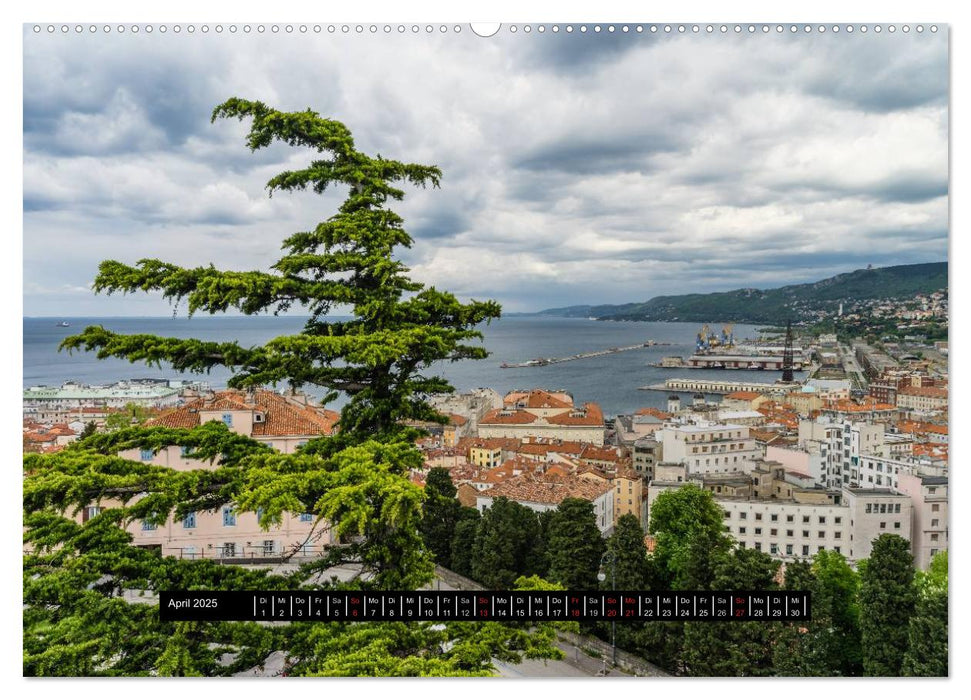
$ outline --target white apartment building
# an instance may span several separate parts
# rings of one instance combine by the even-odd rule
[[[919,477],[947,477],[948,472],[947,465],[941,461],[928,458],[912,458],[896,459],[873,455],[863,455],[860,461],[860,480],[859,487],[864,488],[887,488],[898,489],[899,484],[898,477],[902,474],[907,474]]]
[[[807,501],[768,499],[743,499],[715,497],[716,503],[723,509],[725,529],[741,546],[765,552],[777,559],[790,560],[810,558],[823,549],[839,552],[853,563],[870,556],[873,538],[888,532],[911,540],[911,499],[907,496],[886,490],[843,489],[837,492],[820,489],[818,494],[801,494]],[[651,482],[648,491],[649,510],[659,493],[682,487],[684,483],[666,482]]]
[[[800,420],[798,434],[799,444],[817,443],[824,470],[825,486],[829,488],[839,488],[860,484],[860,459],[865,454],[878,454],[884,443],[884,426],[880,424],[873,424],[855,421],[841,421],[824,417],[814,421]]]
[[[753,466],[752,461],[763,456],[754,439],[749,437],[749,427],[737,424],[701,421],[693,423],[669,423],[654,434],[661,440],[664,461],[670,463],[683,463],[687,468],[689,474],[730,473],[750,470]]]

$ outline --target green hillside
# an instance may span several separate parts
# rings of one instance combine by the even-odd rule
[[[782,323],[789,319],[796,321],[811,319],[814,312],[835,311],[839,304],[868,299],[901,298],[948,288],[948,262],[938,262],[856,270],[813,283],[791,285],[775,289],[761,290],[751,288],[715,293],[655,297],[645,302],[619,305],[577,306],[546,310],[539,313],[568,317],[593,317],[604,320],[673,321],[707,322],[714,320],[721,322]]]

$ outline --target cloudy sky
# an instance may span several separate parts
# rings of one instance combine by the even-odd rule
[[[208,121],[212,108],[232,95],[260,100],[282,110],[313,109],[350,127],[360,150],[405,161],[439,165],[445,173],[441,190],[412,190],[397,208],[417,244],[400,254],[416,278],[466,297],[498,299],[511,312],[574,304],[640,301],[656,295],[784,285],[865,267],[945,260],[948,242],[948,34],[886,33],[708,34],[594,33],[525,33],[521,30],[484,39],[470,33],[364,34],[208,33],[36,34],[25,28],[24,47],[24,314],[45,316],[170,314],[170,305],[155,296],[95,296],[89,289],[100,260],[152,257],[188,266],[209,264],[226,269],[267,269],[279,256],[280,239],[332,215],[342,193],[267,196],[263,185],[273,174],[308,162],[310,154],[279,145],[252,155],[244,145],[245,124]]]

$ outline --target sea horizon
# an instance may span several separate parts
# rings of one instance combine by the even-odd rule
[[[503,394],[514,390],[536,388],[568,391],[578,403],[598,402],[607,417],[648,407],[665,408],[668,392],[639,390],[641,386],[657,384],[674,377],[772,382],[782,373],[772,371],[671,369],[649,366],[666,355],[691,355],[701,323],[683,322],[615,321],[608,323],[585,318],[568,318],[544,315],[502,317],[480,327],[484,346],[490,353],[486,359],[434,363],[426,374],[445,377],[459,393],[485,387]],[[224,368],[214,368],[209,374],[179,373],[164,364],[160,367],[114,358],[99,361],[94,353],[56,351],[62,339],[80,331],[85,323],[103,323],[111,330],[123,334],[145,333],[223,342],[235,340],[244,346],[260,345],[277,336],[300,333],[306,315],[211,316],[207,314],[190,317],[139,316],[125,317],[94,316],[24,317],[23,386],[59,386],[68,380],[99,385],[133,379],[194,379],[207,382],[215,389],[224,388],[232,373]],[[502,368],[503,363],[516,364],[537,358],[564,357],[611,348],[641,344],[653,340],[659,345],[543,366]],[[759,325],[734,325],[736,339],[757,338]],[[309,385],[306,392],[319,399],[325,391]],[[337,410],[348,400],[342,395],[328,406]],[[687,398],[694,392],[671,392]],[[58,321],[73,323],[68,327],[57,325]]]

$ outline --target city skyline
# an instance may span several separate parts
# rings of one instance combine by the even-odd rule
[[[406,190],[405,202],[394,204],[417,243],[399,254],[417,279],[474,298],[496,298],[510,313],[576,304],[639,301],[661,294],[781,286],[866,267],[947,260],[948,29],[935,34],[699,35],[508,33],[486,40],[470,34],[400,35],[244,35],[36,36],[24,28],[24,315],[171,315],[171,306],[154,296],[98,297],[88,287],[102,258],[132,262],[143,257],[230,269],[266,269],[279,257],[278,240],[332,215],[340,193],[267,196],[262,185],[275,171],[310,161],[311,153],[275,148],[248,154],[241,124],[208,124],[211,107],[233,94],[260,100],[283,110],[311,109],[348,125],[360,149],[397,159],[441,166],[442,190]]]

